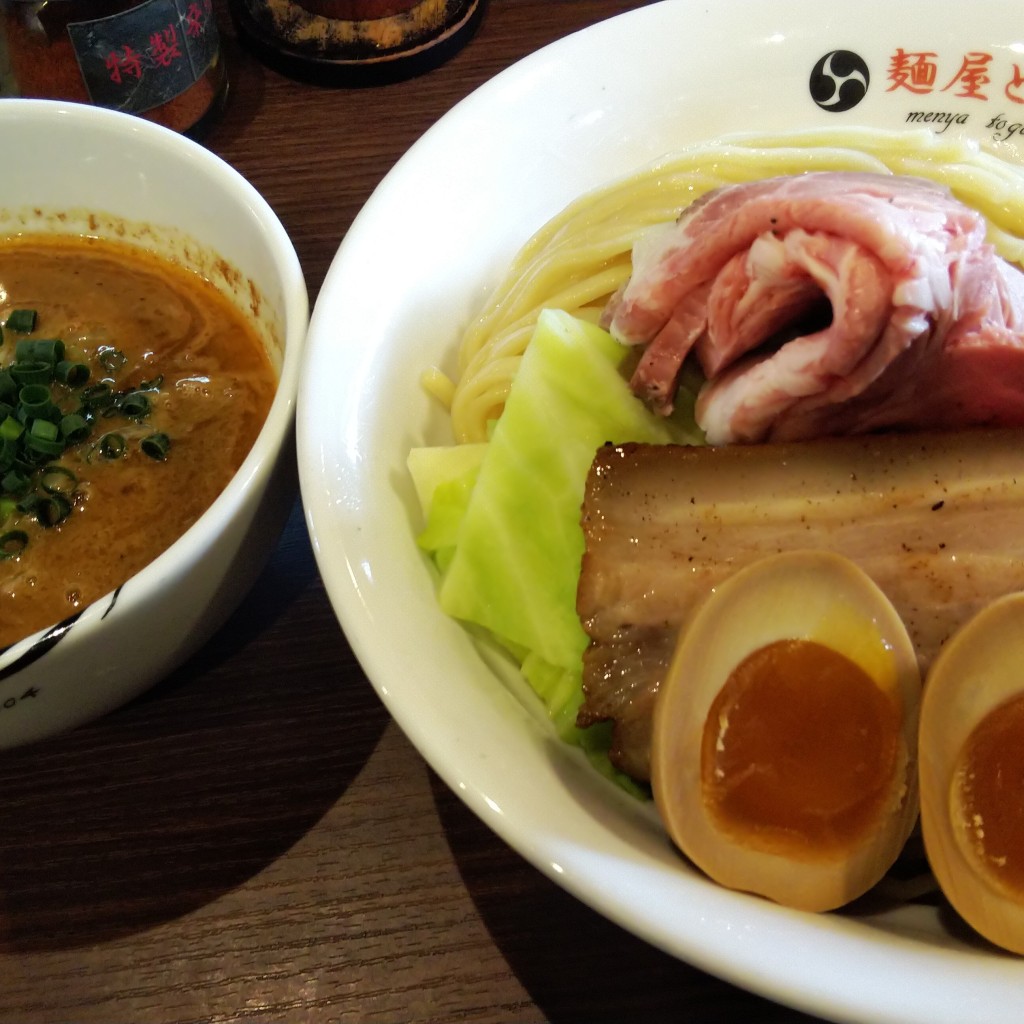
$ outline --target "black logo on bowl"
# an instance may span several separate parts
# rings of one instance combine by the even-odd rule
[[[858,54],[845,50],[834,50],[824,55],[815,65],[810,75],[809,91],[816,104],[823,109],[833,112],[843,112],[855,107],[866,95],[870,78],[868,66]]]

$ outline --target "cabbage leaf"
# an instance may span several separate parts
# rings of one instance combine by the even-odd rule
[[[488,443],[457,455],[459,448],[415,449],[408,460],[428,521],[418,543],[433,555],[442,574],[438,599],[446,614],[484,628],[514,655],[564,740],[582,742],[573,720],[582,698],[582,656],[588,640],[576,614],[576,592],[584,547],[580,515],[587,474],[597,449],[605,443],[643,442],[664,443],[681,439],[672,423],[652,414],[632,393],[619,368],[628,351],[598,326],[560,311],[543,311]]]

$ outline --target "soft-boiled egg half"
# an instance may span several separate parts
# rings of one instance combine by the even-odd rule
[[[920,721],[921,823],[926,852],[935,877],[953,908],[980,934],[1008,950],[1024,954],[1024,594],[1014,594],[1000,599],[976,615],[945,645],[928,674]]]
[[[877,585],[850,559],[825,551],[797,551],[764,558],[730,576],[710,594],[683,630],[656,703],[652,752],[652,786],[657,806],[671,838],[693,863],[718,883],[804,910],[823,911],[842,906],[870,889],[893,864],[916,822],[918,810],[916,755],[921,683],[915,651],[901,619]]]

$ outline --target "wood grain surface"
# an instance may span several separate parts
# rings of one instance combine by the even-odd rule
[[[0,1023],[37,1024],[44,1022],[407,1022],[795,1022],[811,1019],[728,985],[653,949],[569,897],[497,839],[443,786],[389,719],[348,647],[319,581],[298,504],[278,548],[252,594],[205,650],[142,699],[88,727],[29,748],[0,754]],[[478,34],[451,62],[419,79],[368,89],[325,89],[292,81],[269,70],[236,44],[226,12],[221,12],[232,84],[227,110],[205,143],[245,174],[275,208],[294,240],[314,299],[339,242],[372,189],[409,145],[455,102],[510,63],[564,34],[640,4],[614,0],[492,0]]]

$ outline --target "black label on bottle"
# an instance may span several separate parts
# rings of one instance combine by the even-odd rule
[[[132,113],[140,113],[166,103],[187,90],[204,74],[218,53],[219,43],[212,0],[148,0],[130,10],[100,19],[70,23],[67,28],[89,96],[94,104]]]

